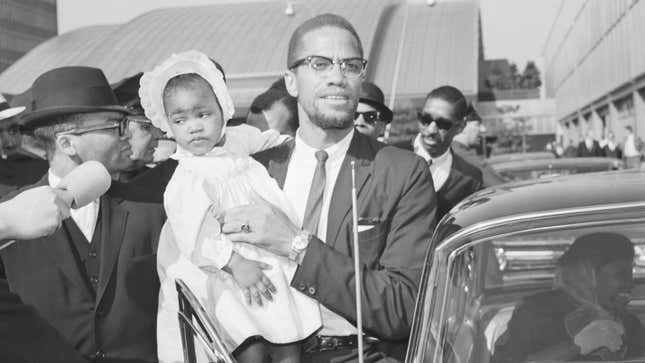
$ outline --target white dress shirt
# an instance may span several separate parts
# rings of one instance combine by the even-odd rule
[[[100,205],[100,199],[96,199],[96,200],[83,207],[76,209],[71,209],[70,211],[71,217],[85,237],[86,237],[87,241],[91,243],[95,228],[97,223]],[[61,182],[61,178],[53,174],[51,170],[48,171],[48,181],[50,186],[55,187]]]
[[[450,148],[442,155],[436,158],[432,158],[424,147],[421,145],[420,134],[418,134],[414,142],[414,152],[428,162],[432,160],[432,164],[429,167],[432,177],[435,191],[439,191],[447,180],[450,174],[453,157]]]
[[[298,219],[302,222],[317,162],[315,155],[316,149],[306,144],[300,135],[299,129],[295,138],[295,146],[288,166],[283,189],[294,208]],[[332,193],[344,159],[355,131],[353,130],[337,143],[324,149],[328,154],[328,158],[325,164],[326,178],[321,211],[321,217],[316,235],[321,241],[326,241],[327,223]],[[321,335],[345,335],[356,334],[356,328],[345,319],[321,305],[321,311],[323,326],[320,332]]]
[[[626,157],[634,157],[639,155],[639,152],[636,147],[635,137],[634,134],[628,134],[624,145],[623,155]]]

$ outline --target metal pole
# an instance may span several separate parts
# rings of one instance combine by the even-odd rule
[[[398,5],[404,7],[404,18],[399,41],[399,45],[397,51],[397,56],[394,69],[394,73],[391,86],[390,93],[389,103],[388,107],[392,110],[394,110],[394,105],[396,98],[396,90],[401,66],[403,49],[407,26],[409,14],[409,9],[406,3]],[[389,138],[391,123],[387,123],[384,135],[384,139],[387,141]]]

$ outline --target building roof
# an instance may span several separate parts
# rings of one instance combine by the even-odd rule
[[[253,97],[262,92],[285,71],[288,39],[295,28],[306,19],[320,13],[331,12],[344,16],[354,25],[361,38],[369,62],[367,78],[375,81],[383,90],[388,100],[394,80],[397,99],[424,95],[434,87],[449,83],[469,94],[477,94],[478,41],[478,2],[474,0],[443,0],[431,8],[418,0],[331,0],[325,1],[304,0],[295,2],[295,15],[285,16],[285,1],[218,4],[205,6],[161,9],[148,12],[122,25],[87,27],[63,34],[38,46],[0,75],[0,91],[7,93],[19,93],[27,89],[38,75],[49,69],[66,65],[85,65],[102,68],[110,82],[115,82],[141,71],[147,71],[173,53],[198,48],[222,64],[226,71],[230,89],[236,104],[247,108]],[[400,70],[395,78],[399,44],[402,44]],[[404,41],[400,41],[405,22]]]

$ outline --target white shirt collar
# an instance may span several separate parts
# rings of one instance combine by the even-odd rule
[[[355,131],[352,127],[352,130],[344,137],[336,143],[331,145],[324,149],[328,154],[327,163],[331,163],[335,162],[339,160],[343,160],[348,150]],[[295,142],[294,152],[309,154],[313,154],[320,149],[313,148],[309,145],[302,139],[300,129],[298,129],[296,133]]]
[[[433,180],[435,191],[439,191],[441,187],[445,184],[449,176],[452,164],[453,157],[450,148],[443,154],[436,158],[432,158],[427,151],[421,144],[421,136],[419,133],[414,141],[414,152],[428,162],[432,159],[432,163],[429,167]]]
[[[86,238],[88,242],[91,242],[98,218],[100,203],[100,199],[96,199],[96,200],[80,208],[70,210],[70,214],[72,219]],[[50,186],[55,187],[61,182],[62,178],[54,174],[51,169],[48,172],[48,181]]]

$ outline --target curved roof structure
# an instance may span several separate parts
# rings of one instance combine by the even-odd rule
[[[193,7],[161,9],[146,13],[125,24],[82,28],[56,37],[35,48],[0,75],[0,91],[13,94],[25,91],[38,75],[49,69],[66,65],[85,65],[102,68],[110,82],[115,82],[141,71],[149,70],[172,53],[192,49],[203,51],[224,66],[233,98],[239,106],[248,107],[253,97],[262,92],[285,71],[288,39],[295,28],[306,19],[321,13],[332,12],[346,17],[355,27],[360,36],[368,59],[368,79],[373,80],[382,88],[387,98],[394,95],[398,99],[423,96],[432,88],[444,84],[451,84],[472,95],[477,93],[477,70],[479,57],[478,0],[444,0],[432,7],[419,0],[331,0],[325,1],[303,0],[295,2],[295,15],[285,16],[285,1],[277,1],[233,3]]]

